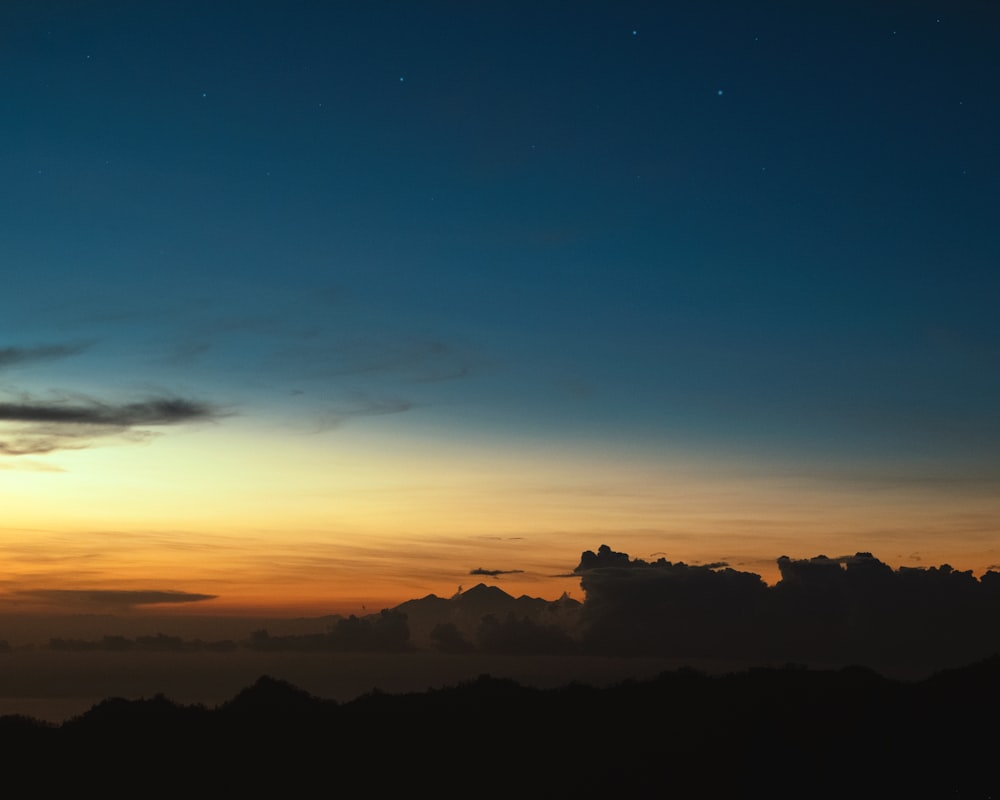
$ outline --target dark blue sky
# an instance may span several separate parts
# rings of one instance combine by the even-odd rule
[[[13,353],[0,376],[4,397],[23,404],[123,403],[140,394],[180,396],[224,407],[248,423],[306,430],[389,424],[438,440],[586,442],[651,458],[672,448],[799,470],[864,468],[995,489],[1000,463],[1000,295],[998,101],[1000,12],[986,2],[339,3],[325,2],[33,2],[5,2],[0,17],[3,117],[0,156],[0,349]],[[44,455],[21,418],[7,417],[19,459]]]

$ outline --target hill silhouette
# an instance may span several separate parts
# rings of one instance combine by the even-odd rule
[[[691,669],[672,670],[647,681],[628,681],[602,688],[576,684],[542,690],[486,675],[447,688],[394,695],[375,690],[343,704],[316,697],[267,675],[215,708],[179,705],[161,696],[137,700],[109,699],[58,727],[22,717],[0,717],[0,740],[13,764],[43,756],[55,765],[103,764],[110,756],[161,788],[225,786],[228,791],[315,788],[319,781],[363,786],[374,794],[432,789],[446,796],[459,796],[467,786],[484,785],[481,795],[496,796],[515,789],[524,796],[590,797],[607,796],[741,796],[762,791],[777,797],[987,797],[995,784],[996,733],[992,721],[1000,698],[1000,656],[913,682],[892,680],[862,666],[819,671],[790,664],[713,676]],[[48,776],[47,785],[58,786],[61,773]]]

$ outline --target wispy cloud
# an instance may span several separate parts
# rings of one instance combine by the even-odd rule
[[[401,339],[384,339],[372,338],[338,341],[334,344],[301,345],[275,355],[283,366],[298,366],[306,375],[325,378],[350,376],[387,377],[407,383],[420,383],[453,380],[467,377],[481,359],[471,348],[465,345],[433,339],[416,337]]]
[[[75,402],[48,402],[31,401],[16,403],[0,403],[0,420],[49,424],[75,424],[118,427],[131,427],[139,425],[162,425],[193,420],[210,418],[215,415],[207,404],[179,398],[162,398],[123,404],[110,404],[91,399],[80,398]]]
[[[0,439],[0,454],[11,455],[42,454],[64,449],[78,449],[90,446],[93,439],[111,436],[124,436],[141,439],[151,434],[143,428],[213,420],[225,415],[222,410],[208,403],[177,397],[155,397],[129,403],[112,403],[81,395],[67,395],[44,400],[29,396],[23,396],[0,403],[0,424],[7,423],[13,428],[6,437]]]
[[[12,470],[36,472],[44,472],[61,473],[66,471],[63,468],[43,462],[29,459],[19,459],[5,463],[0,462],[0,470]],[[0,453],[5,452],[0,448]]]
[[[397,397],[378,397],[363,393],[355,393],[351,401],[340,405],[324,414],[320,422],[322,429],[330,429],[338,427],[347,420],[353,418],[403,413],[412,409],[415,404],[408,400]]]
[[[55,391],[44,397],[8,389],[0,399],[0,455],[16,456],[45,454],[58,450],[88,448],[94,439],[112,436],[143,439],[153,435],[146,428],[209,420],[222,416],[221,410],[205,402],[162,394],[131,402],[112,402],[77,393]],[[30,346],[9,346],[0,348],[0,370],[77,356],[83,353],[92,345],[88,342],[42,344]]]
[[[206,601],[216,599],[216,595],[167,590],[82,590],[38,589],[16,592],[18,596],[34,598],[44,602],[62,606],[123,610],[145,605],[178,604]]]
[[[0,348],[0,369],[12,366],[41,361],[53,360],[70,357],[83,353],[91,345],[84,343],[72,344],[42,345],[31,347],[8,347]]]

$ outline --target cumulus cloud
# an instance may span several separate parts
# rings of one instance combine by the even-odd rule
[[[895,570],[868,552],[830,557],[822,555],[804,559],[777,558],[781,580],[771,588],[757,575],[715,565],[693,566],[661,559],[650,563],[602,545],[597,552],[585,551],[575,571],[587,596],[583,610],[586,648],[600,653],[727,657],[757,660],[834,663],[839,662],[893,665],[931,663],[945,654],[961,663],[984,657],[996,650],[995,621],[1000,613],[1000,572],[988,571],[978,581],[970,571],[956,570],[946,564],[931,568],[901,567]]]
[[[125,610],[139,606],[199,602],[216,599],[216,595],[167,590],[86,590],[39,589],[19,591],[18,596],[31,597],[49,603],[65,606],[99,609],[110,609]]]
[[[129,403],[110,403],[82,395],[73,395],[44,400],[29,396],[23,396],[0,402],[0,424],[7,423],[8,432],[0,440],[0,454],[11,455],[42,454],[65,449],[78,449],[90,446],[92,440],[99,437],[122,436],[141,439],[151,435],[145,428],[213,420],[223,416],[223,412],[211,404],[179,397],[156,397]]]
[[[743,649],[754,645],[752,624],[766,598],[766,585],[758,575],[710,566],[694,566],[661,558],[653,562],[634,559],[603,544],[597,552],[585,551],[575,571],[586,594],[584,614],[588,628],[587,645],[600,652],[616,652],[622,654],[671,654],[678,649],[701,655],[722,655],[733,649]]]

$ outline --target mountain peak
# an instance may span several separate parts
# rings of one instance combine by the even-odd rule
[[[501,599],[513,599],[513,597],[498,587],[488,585],[483,583],[479,583],[471,588],[462,592],[456,599],[460,600],[475,599],[490,599],[494,600]]]

